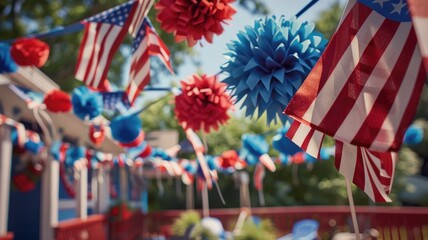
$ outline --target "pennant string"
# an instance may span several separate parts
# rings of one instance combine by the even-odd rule
[[[320,0],[311,0],[308,4],[301,9],[295,16],[297,17],[295,18],[298,18],[303,14],[314,5]]]

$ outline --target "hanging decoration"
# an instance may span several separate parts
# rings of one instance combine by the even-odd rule
[[[219,35],[224,31],[222,24],[227,20],[231,20],[236,11],[231,5],[234,0],[181,0],[161,0],[155,4],[155,8],[158,12],[156,17],[157,21],[161,23],[161,28],[166,32],[174,34],[176,43],[177,42],[187,41],[188,46],[193,46],[204,37],[209,43],[212,43],[214,34]]]
[[[103,107],[103,98],[100,93],[91,91],[90,89],[85,86],[80,86],[73,90],[71,99],[73,106],[73,111],[76,116],[83,120],[89,119],[90,120],[98,116],[102,113]]]
[[[103,124],[97,125],[91,123],[89,127],[89,138],[93,144],[94,143],[97,146],[101,146],[105,139],[105,128]]]
[[[256,163],[260,162],[269,170],[273,172],[277,169],[273,161],[268,154],[269,149],[269,145],[263,136],[259,135],[249,134],[244,134],[242,137],[242,148],[240,153],[240,157],[246,160],[247,163],[252,166],[256,165]]]
[[[58,89],[54,89],[46,94],[44,98],[43,102],[48,110],[55,113],[65,112],[69,112],[72,108],[72,105],[70,96],[66,93]]]
[[[287,137],[286,136],[287,130],[288,132],[289,126],[287,125],[277,130],[277,134],[273,137],[272,142],[272,146],[281,154],[280,158],[287,158],[288,156],[292,156],[299,152],[303,152],[303,150],[297,145],[293,142]]]
[[[18,67],[14,60],[13,59],[10,53],[10,46],[3,44],[0,43],[0,74],[5,73],[11,73],[16,72]]]
[[[239,170],[245,168],[247,164],[244,160],[240,158],[238,152],[235,150],[228,150],[224,152],[221,155],[216,158],[218,167],[222,170],[228,172],[234,172],[235,170]]]
[[[220,124],[225,124],[229,118],[227,113],[233,104],[229,95],[225,92],[226,86],[225,84],[218,81],[216,76],[200,75],[195,74],[186,80],[188,81],[181,81],[182,89],[182,93],[175,97],[175,111],[176,117],[185,130],[192,129],[196,131],[202,130],[208,133],[213,127],[216,131]]]
[[[417,124],[413,124],[409,126],[409,127],[406,131],[404,137],[403,142],[409,146],[416,145],[422,142],[424,137],[424,131],[422,127]]]
[[[34,38],[22,38],[16,40],[12,45],[10,51],[13,58],[18,65],[23,66],[31,66],[42,67],[46,62],[48,58],[50,49],[48,45],[44,42]]]
[[[246,116],[254,116],[257,108],[258,118],[266,111],[268,125],[279,117],[283,123],[288,119],[281,113],[314,66],[324,49],[327,42],[320,33],[314,31],[315,26],[307,22],[301,22],[292,17],[289,21],[283,16],[278,18],[274,17],[256,20],[253,27],[248,26],[242,31],[237,34],[238,39],[227,45],[229,51],[225,54],[230,59],[220,68],[230,75],[222,81],[228,84],[228,89],[232,90],[232,95],[236,98],[236,102],[242,101],[242,107],[246,107]]]
[[[122,146],[129,147],[135,147],[141,144],[145,136],[142,130],[142,123],[140,119],[139,119],[137,115],[121,115],[114,118],[110,123],[111,132],[114,139],[120,142]]]

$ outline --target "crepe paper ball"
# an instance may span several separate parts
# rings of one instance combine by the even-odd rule
[[[249,165],[254,165],[259,162],[260,162],[267,168],[272,172],[276,170],[275,164],[268,154],[269,149],[269,145],[263,136],[259,135],[251,134],[245,134],[241,137],[242,141],[242,148],[240,152],[240,157],[246,160]]]
[[[3,44],[0,43],[0,74],[5,73],[11,73],[16,72],[18,67],[11,55],[10,50],[10,46]]]
[[[73,111],[76,116],[83,120],[89,119],[90,120],[98,116],[102,113],[103,107],[103,98],[100,93],[91,91],[90,89],[85,86],[81,86],[74,89],[72,93],[72,97]]]
[[[315,26],[307,22],[301,22],[292,17],[289,21],[283,16],[278,18],[274,17],[256,20],[253,27],[246,26],[244,31],[240,31],[237,35],[238,39],[227,45],[228,52],[224,54],[228,57],[228,61],[221,67],[222,71],[227,73],[228,77],[223,80],[231,91],[237,102],[242,102],[241,108],[246,107],[246,116],[253,117],[257,109],[258,119],[263,113],[267,113],[267,123],[276,122],[278,116],[283,123],[288,119],[282,112],[305,79],[321,55],[327,42],[320,33],[314,31]]]
[[[28,192],[34,189],[36,185],[28,175],[24,173],[18,173],[12,177],[12,182],[14,187],[20,191],[23,192]]]
[[[76,146],[70,146],[67,151],[66,154],[65,164],[68,166],[73,166],[74,162],[81,159],[85,157],[85,148]]]
[[[26,150],[33,154],[37,154],[40,153],[43,148],[43,143],[39,142],[36,142],[34,141],[29,140],[25,142],[24,147]]]
[[[94,143],[97,146],[101,146],[105,139],[105,128],[103,124],[97,125],[91,124],[89,127],[89,138],[93,144]]]
[[[219,82],[216,76],[201,75],[201,76],[195,74],[186,80],[188,81],[181,81],[182,89],[182,93],[175,97],[175,113],[176,117],[185,130],[191,129],[195,131],[202,130],[208,133],[211,128],[217,130],[220,124],[225,124],[229,118],[227,112],[233,105],[232,101],[229,95],[225,92],[226,88],[226,84]]]
[[[233,150],[229,150],[224,152],[217,158],[218,165],[222,168],[225,169],[230,167],[234,167],[235,165],[240,159],[238,154],[237,151]]]
[[[71,98],[70,97],[67,93],[57,89],[54,89],[47,93],[44,98],[43,102],[48,110],[55,113],[64,112],[69,112],[72,108]]]
[[[289,126],[285,126],[277,130],[277,134],[273,137],[272,141],[272,145],[274,149],[275,149],[282,154],[286,156],[291,156],[299,152],[302,152],[303,150],[286,136],[285,134],[286,134],[289,128]]]
[[[176,42],[181,42],[187,40],[188,46],[193,46],[204,37],[209,43],[212,43],[214,34],[219,35],[224,31],[222,24],[227,20],[231,20],[232,16],[236,11],[230,4],[236,0],[161,0],[154,6],[157,11],[156,20],[161,23],[161,28],[166,32],[174,34]]]
[[[416,145],[422,142],[424,137],[424,131],[422,127],[417,125],[418,124],[412,124],[406,131],[404,137],[403,142],[408,145],[413,146],[411,145]]]
[[[113,138],[121,143],[126,145],[126,147],[131,147],[140,145],[144,138],[144,133],[142,130],[142,123],[140,119],[137,115],[121,115],[114,118],[110,123],[111,132]]]
[[[50,49],[48,44],[44,42],[34,38],[22,38],[16,40],[12,45],[10,51],[13,58],[18,65],[23,66],[31,66],[42,67],[46,62],[48,58]]]

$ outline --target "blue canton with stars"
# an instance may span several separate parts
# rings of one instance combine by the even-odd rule
[[[134,3],[134,1],[130,1],[128,2],[110,9],[88,18],[83,21],[88,22],[102,23],[116,25],[122,27],[124,24]]]
[[[410,22],[411,20],[410,12],[408,8],[407,1],[408,0],[359,0],[357,1],[369,7],[388,19],[400,22]]]
[[[135,38],[132,44],[132,53],[136,53],[135,52],[138,48],[140,45],[140,44],[146,36],[146,27],[148,24],[148,23],[145,17],[143,24],[142,23]]]

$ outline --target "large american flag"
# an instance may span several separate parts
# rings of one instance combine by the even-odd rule
[[[288,135],[297,145],[310,152],[312,156],[318,157],[323,135],[328,134],[336,140],[336,167],[343,175],[365,191],[373,201],[391,201],[387,195],[391,188],[396,158],[396,152],[400,146],[406,129],[413,118],[424,82],[425,74],[419,49],[405,0],[350,0],[337,29],[325,51],[301,87],[291,101],[284,113],[297,120],[291,125]]]
[[[377,151],[398,151],[406,129],[412,121],[426,76],[412,23],[404,0],[392,0],[388,1],[380,0],[350,0],[340,24],[325,51],[284,112],[301,122],[308,123],[314,128],[333,137],[337,140],[365,147]]]
[[[138,1],[130,1],[126,3],[105,11],[82,21],[85,27],[84,35],[80,47],[78,59],[75,74],[75,78],[84,82],[89,86],[97,89],[107,77],[108,70],[114,54],[123,40],[133,19],[135,16]]]
[[[169,70],[173,73],[170,60],[170,54],[169,50],[152,27],[148,19],[144,19],[140,27],[138,32],[130,33],[134,36],[134,40],[132,48],[132,54],[130,74],[129,83],[126,91],[130,100],[131,104],[133,104],[139,94],[150,81],[150,63],[149,56],[157,56]]]
[[[408,0],[409,7],[412,15],[413,22],[419,42],[419,46],[424,60],[425,67],[428,71],[428,14],[428,0]]]

